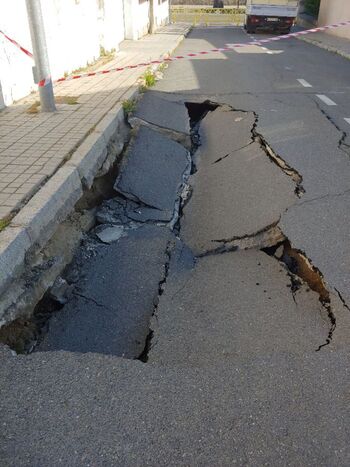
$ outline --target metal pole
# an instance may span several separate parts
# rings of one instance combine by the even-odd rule
[[[34,57],[35,65],[33,69],[34,79],[36,83],[46,78],[50,78],[50,81],[44,86],[39,86],[39,92],[42,112],[52,112],[56,110],[50,71],[47,49],[44,27],[40,0],[26,0],[26,4]]]
[[[154,0],[149,0],[149,33],[152,34],[153,34],[155,30],[154,17]]]

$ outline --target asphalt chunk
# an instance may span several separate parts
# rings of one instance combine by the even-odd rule
[[[268,355],[272,353],[311,354],[327,339],[330,325],[326,311],[322,306],[316,293],[307,293],[305,284],[293,295],[290,289],[290,278],[277,260],[260,251],[248,250],[210,256],[197,260],[195,267],[172,276],[172,268],[177,272],[178,267],[171,264],[165,292],[161,297],[156,313],[152,318],[151,327],[153,331],[152,347],[149,353],[149,363],[161,365],[176,365],[204,367],[230,361],[236,363],[248,360],[259,355]]]
[[[213,250],[235,239],[253,235],[278,222],[281,214],[290,206],[294,204],[296,197],[294,191],[295,185],[291,178],[284,174],[279,167],[272,163],[258,143],[254,143],[236,152],[217,163],[199,170],[190,178],[189,183],[192,188],[192,194],[183,211],[183,217],[181,223],[181,237],[197,256]]]
[[[165,128],[189,135],[190,131],[189,117],[184,102],[177,102],[167,99],[164,94],[156,91],[149,91],[144,94],[138,105],[136,110],[132,116],[163,128]]]
[[[325,196],[315,200],[306,202],[301,201],[296,205],[292,207],[282,216],[280,225],[294,247],[303,252],[315,267],[322,272],[324,278],[328,285],[339,292],[349,306],[350,304],[350,279],[349,275],[350,267],[349,249],[350,239],[350,192],[341,194]]]
[[[132,358],[138,357],[143,350],[149,329],[149,321],[154,309],[154,305],[157,299],[159,283],[164,279],[165,270],[164,265],[167,261],[166,250],[172,235],[166,227],[144,226],[135,230],[129,230],[127,236],[107,246],[101,246],[98,251],[84,262],[80,280],[73,291],[74,297],[63,309],[52,316],[49,323],[49,330],[38,350],[67,350],[77,352],[98,352]]]
[[[181,145],[163,136],[156,131],[146,127],[141,126],[126,156],[117,179],[114,186],[115,190],[122,194],[129,199],[142,203],[147,206],[162,210],[172,214],[174,210],[175,203],[179,196],[179,192],[183,182],[183,176],[189,164],[188,153]]]
[[[253,112],[245,112],[233,111],[226,107],[221,106],[213,111],[208,113],[201,122],[199,130],[200,146],[195,158],[198,158],[198,166],[202,167],[220,160],[240,149],[252,143],[252,135],[251,131],[255,121],[255,117]]]

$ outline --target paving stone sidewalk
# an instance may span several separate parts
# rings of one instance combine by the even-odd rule
[[[57,104],[57,113],[28,113],[29,108],[39,99],[37,95],[33,94],[0,112],[0,219],[6,218],[21,208],[70,157],[100,120],[118,103],[131,97],[137,88],[135,84],[146,69],[142,67],[114,73],[64,82],[54,87],[55,96],[61,97],[60,101],[69,99],[77,104]],[[162,27],[156,34],[147,36],[139,41],[124,41],[114,59],[102,68],[107,69],[135,64],[157,59],[174,50],[189,29],[188,25],[175,24]]]

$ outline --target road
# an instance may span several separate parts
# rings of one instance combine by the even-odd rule
[[[135,135],[113,186],[119,195],[102,203],[97,212],[97,226],[91,231],[64,277],[66,297],[40,334],[33,353],[17,356],[3,347],[0,385],[2,422],[1,455],[7,465],[196,466],[269,465],[346,466],[350,464],[349,421],[350,259],[348,249],[350,238],[350,144],[348,136],[350,128],[350,61],[293,38],[261,47],[256,45],[171,63],[162,81],[144,95],[131,119]],[[252,40],[241,28],[195,28],[179,47],[177,55]]]

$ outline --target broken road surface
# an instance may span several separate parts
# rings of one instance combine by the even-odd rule
[[[96,225],[88,234],[61,280],[67,291],[54,312],[48,312],[43,301],[29,326],[33,333],[24,346],[30,355],[16,355],[7,347],[1,348],[0,387],[5,396],[0,399],[3,429],[0,445],[4,465],[189,466],[275,465],[346,466],[350,464],[349,355],[350,327],[347,288],[350,275],[346,259],[336,267],[331,258],[345,252],[349,226],[346,222],[336,231],[339,241],[332,246],[327,243],[333,226],[341,216],[341,201],[347,197],[345,173],[332,185],[329,171],[322,186],[316,185],[317,170],[310,166],[314,153],[305,161],[298,151],[306,129],[293,121],[296,111],[288,96],[273,97],[253,87],[258,97],[230,91],[217,77],[215,60],[200,60],[186,76],[186,62],[173,64],[155,91],[146,93],[130,121],[135,131],[114,184],[115,196],[103,202],[96,211]],[[316,114],[329,138],[318,167],[320,173],[332,164],[325,152],[331,146],[340,164],[332,170],[350,170],[349,162],[338,145],[338,132],[326,117]],[[212,31],[194,31],[183,47],[191,47],[191,40],[231,41],[232,29]],[[239,54],[231,61],[252,66],[253,55]],[[223,75],[233,80],[229,62],[223,60]],[[197,67],[207,67],[208,74],[194,76]],[[282,109],[290,131],[280,127]],[[306,104],[308,113],[319,112],[314,103]],[[282,54],[278,54],[276,68],[284,66]],[[193,90],[198,79],[203,79],[197,94]],[[262,77],[262,86],[269,87],[271,82]],[[176,77],[187,76],[180,84]],[[287,134],[294,140],[288,145]]]

